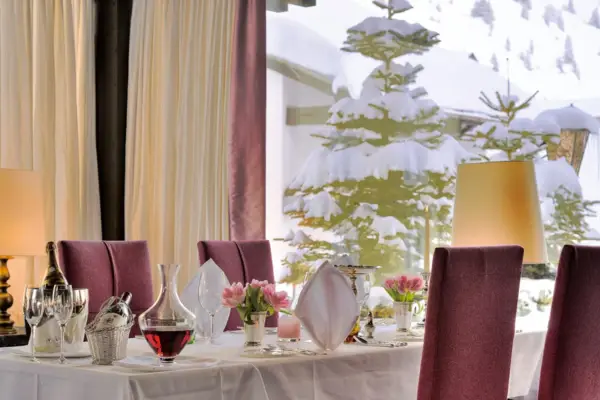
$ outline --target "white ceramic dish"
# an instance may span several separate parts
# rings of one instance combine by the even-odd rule
[[[66,351],[64,354],[65,358],[82,358],[91,357],[90,349],[83,349],[78,351]],[[15,348],[10,350],[14,354],[23,357],[31,358],[32,356],[30,348]],[[50,353],[36,352],[36,357],[39,359],[49,358],[52,359],[56,359],[60,357],[60,353]]]
[[[161,366],[156,356],[150,355],[142,355],[140,356],[129,356],[122,360],[116,361],[112,365],[140,372],[157,372],[168,371],[176,369],[185,369],[208,368],[212,367],[220,363],[220,360],[215,358],[201,357],[185,357],[177,358],[173,364],[166,366]]]

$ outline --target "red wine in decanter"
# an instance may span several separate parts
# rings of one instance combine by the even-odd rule
[[[153,328],[142,331],[147,342],[160,359],[167,362],[175,359],[183,349],[188,342],[192,334],[193,330],[185,329],[181,329],[177,330],[173,328],[169,329],[163,328]]]

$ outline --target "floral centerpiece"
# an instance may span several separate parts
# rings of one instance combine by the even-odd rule
[[[276,291],[275,285],[264,281],[252,280],[251,283],[244,285],[239,282],[233,283],[231,286],[224,289],[222,295],[222,303],[225,307],[238,309],[237,310],[244,324],[244,329],[246,336],[246,347],[261,346],[264,335],[266,317],[278,312],[288,313],[286,309],[290,305],[287,292],[283,291]]]
[[[394,302],[394,311],[397,327],[397,331],[403,335],[410,336],[412,319],[414,313],[419,311],[417,305],[417,311],[415,308],[418,301],[422,300],[421,292],[424,286],[424,281],[420,276],[413,277],[409,277],[405,275],[386,279],[384,283],[384,288]]]

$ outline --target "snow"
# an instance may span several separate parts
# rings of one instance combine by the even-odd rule
[[[386,9],[390,9],[395,12],[400,12],[411,9],[412,5],[406,0],[396,0],[380,1],[374,0],[373,3],[382,8]]]
[[[389,19],[386,17],[367,17],[364,20],[348,29],[349,39],[360,39],[364,35],[368,36],[372,35],[376,35],[380,38],[387,41],[391,41],[403,36],[409,36],[427,29],[420,24],[412,24],[400,19]],[[430,31],[428,36],[431,38],[437,37],[437,33]],[[382,36],[381,32],[386,32]]]
[[[600,127],[600,122],[590,114],[587,113],[572,105],[566,107],[547,110],[539,114],[536,118],[537,121],[550,121],[558,125],[561,129],[570,130],[587,130],[591,133],[598,134]]]
[[[582,189],[575,171],[571,165],[563,158],[554,161],[546,160],[541,160],[535,163],[538,192],[541,198],[546,197],[557,191],[561,186],[573,193],[582,194]]]
[[[394,217],[390,216],[383,217],[379,216],[375,216],[373,219],[372,228],[382,236],[384,237],[389,236],[395,236],[402,233],[406,234],[410,231],[398,220]]]
[[[322,218],[330,222],[331,217],[339,214],[342,212],[335,200],[327,191],[321,191],[313,197],[305,201],[304,211],[306,211],[305,218]]]

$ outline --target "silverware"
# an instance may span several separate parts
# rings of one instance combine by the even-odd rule
[[[387,347],[392,348],[401,347],[405,347],[409,344],[407,342],[389,341],[380,341],[374,340],[368,341],[365,339],[359,336],[354,336],[355,340],[362,345],[378,347]]]
[[[278,346],[268,345],[267,348],[270,349],[278,349],[279,351],[286,352],[291,352],[309,356],[325,355],[326,353],[323,352],[321,353],[310,350],[304,349],[292,349],[287,347],[280,344],[276,345]]]

